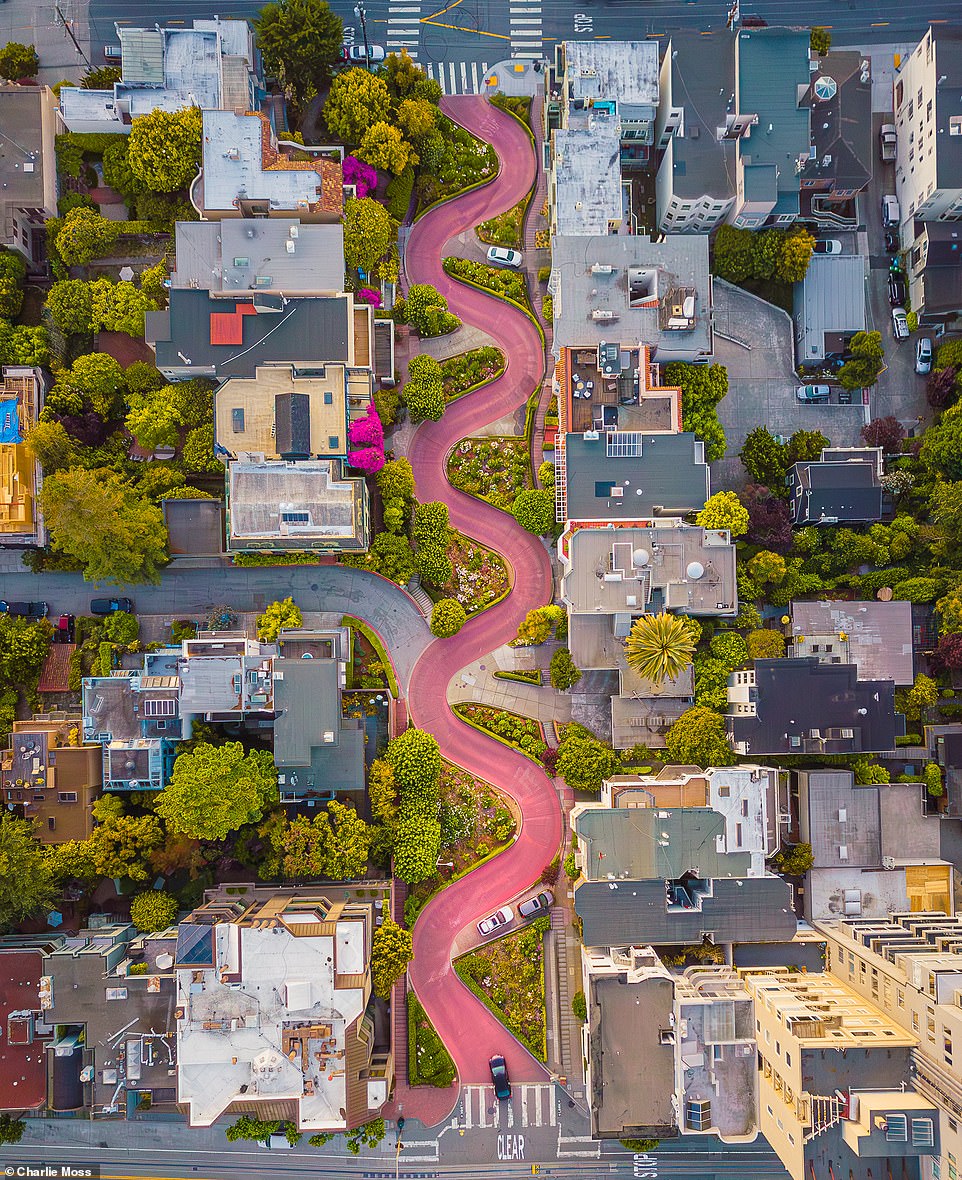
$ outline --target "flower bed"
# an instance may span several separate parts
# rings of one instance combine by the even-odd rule
[[[547,748],[543,728],[539,721],[507,711],[470,703],[461,703],[454,706],[454,710],[460,717],[537,760],[542,758]]]
[[[453,575],[451,582],[438,590],[437,598],[455,598],[469,615],[478,612],[500,600],[510,590],[507,568],[503,559],[500,555],[477,542],[456,532],[448,547],[447,554],[452,563]]]
[[[487,501],[496,507],[509,511],[519,491],[533,487],[528,446],[524,439],[501,437],[463,439],[450,454],[447,465],[448,478],[453,486]]]
[[[454,1082],[456,1075],[454,1063],[414,993],[407,992],[408,1014],[408,1079],[411,1086],[425,1085],[446,1088]]]
[[[411,887],[405,905],[405,920],[410,927],[426,903],[446,886],[501,850],[513,837],[516,827],[514,817],[506,805],[507,800],[495,787],[445,760],[442,764],[440,783],[441,862],[435,875]]]
[[[441,362],[441,371],[444,396],[447,401],[453,400],[465,393],[500,376],[505,367],[505,358],[501,350],[493,346],[485,346],[450,358]]]
[[[443,267],[446,273],[453,277],[464,279],[496,295],[508,298],[526,308],[530,308],[524,273],[515,270],[490,266],[468,259],[448,257],[443,260]]]
[[[415,186],[419,201],[419,215],[433,204],[479,185],[495,175],[498,168],[498,157],[493,147],[440,113],[435,121],[444,143],[445,153],[432,174],[423,170]]]
[[[456,961],[455,968],[459,976],[509,1030],[541,1061],[546,1061],[546,1028],[543,939],[550,925],[548,917],[542,917],[524,928],[486,945]]]
[[[485,244],[520,249],[522,245],[523,222],[530,194],[513,207],[492,218],[484,221],[476,227],[477,238]]]

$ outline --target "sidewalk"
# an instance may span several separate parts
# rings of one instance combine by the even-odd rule
[[[553,720],[563,723],[571,721],[571,697],[548,686],[543,687],[494,677],[495,671],[517,671],[532,670],[542,661],[536,657],[534,648],[513,648],[503,645],[484,658],[465,667],[447,686],[447,701],[452,704],[462,702],[480,703],[494,708],[507,710],[542,722],[548,731]]]

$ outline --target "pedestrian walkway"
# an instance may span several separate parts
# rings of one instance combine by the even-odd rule
[[[485,78],[488,68],[488,62],[452,62],[425,62],[421,64],[428,76],[439,82],[444,95],[471,94],[480,94],[485,92]]]
[[[389,53],[405,50],[412,59],[417,60],[420,28],[421,5],[413,0],[402,0],[396,3],[392,0],[388,9],[386,44]]]
[[[531,1127],[556,1126],[558,1119],[556,1088],[550,1084],[516,1084],[512,1086],[512,1095],[509,1101],[498,1101],[492,1084],[482,1085],[470,1085],[463,1087],[457,1115],[459,1127],[466,1129],[474,1127],[504,1129]]]
[[[512,57],[534,59],[541,58],[543,53],[542,10],[541,0],[511,0],[509,8]]]
[[[547,730],[552,721],[570,722],[572,703],[570,695],[556,690],[547,685],[541,686],[495,677],[495,671],[514,671],[535,668],[534,655],[531,648],[512,648],[504,645],[481,660],[466,666],[449,683],[446,696],[449,703],[467,702],[487,705],[493,708],[504,709],[542,722]]]

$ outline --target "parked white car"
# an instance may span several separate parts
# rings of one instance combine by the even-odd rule
[[[495,265],[501,265],[516,268],[520,268],[523,264],[523,255],[517,250],[495,246],[491,246],[487,251],[486,257],[488,262]]]
[[[910,333],[907,320],[907,314],[903,307],[892,308],[893,332],[897,340],[909,338]]]
[[[920,337],[917,343],[915,370],[917,374],[926,375],[931,372],[933,355],[933,343],[931,338],[927,337]]]
[[[816,241],[814,248],[814,253],[818,254],[833,255],[841,255],[843,251],[842,243],[836,239],[820,239]]]
[[[490,934],[504,926],[508,925],[514,918],[513,910],[509,907],[501,907],[491,915],[479,922],[477,927],[479,932],[482,936],[486,936]]]

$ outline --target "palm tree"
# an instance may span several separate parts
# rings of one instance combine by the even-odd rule
[[[628,666],[640,676],[660,685],[665,679],[675,679],[691,662],[696,647],[686,617],[665,613],[644,615],[635,621],[626,640],[626,658]]]

